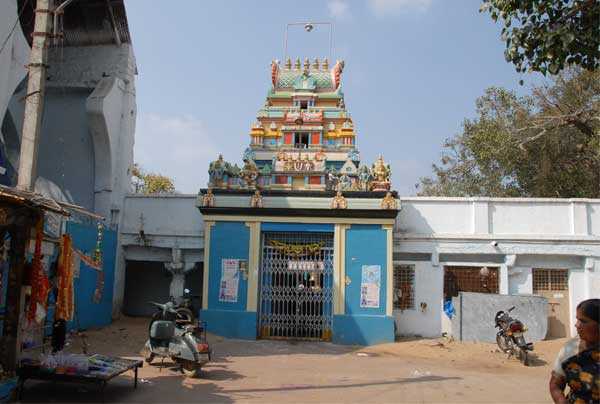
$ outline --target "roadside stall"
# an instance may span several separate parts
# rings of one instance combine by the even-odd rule
[[[107,356],[88,354],[85,342],[82,354],[69,353],[62,351],[70,331],[74,331],[74,335],[81,336],[79,322],[82,307],[87,315],[91,305],[99,305],[101,301],[111,299],[112,295],[104,297],[105,285],[103,261],[103,237],[105,233],[102,218],[80,207],[56,202],[31,193],[0,186],[0,235],[5,242],[0,244],[0,334],[1,338],[0,359],[0,402],[10,399],[18,388],[21,395],[26,380],[35,379],[56,382],[87,382],[97,384],[103,391],[109,380],[131,369],[134,373],[134,387],[137,387],[137,369],[142,366],[142,361],[124,359]],[[95,243],[91,240],[91,248],[83,250],[77,247],[68,229],[73,227],[67,220],[78,216],[86,216],[96,230]],[[81,289],[82,284],[77,282],[81,271],[90,271],[86,276],[90,288]],[[85,298],[87,302],[80,304],[75,297],[79,295]]]
[[[43,238],[37,230],[33,233],[38,235],[36,245],[39,251],[29,263],[30,271],[27,271],[28,250],[33,229],[39,230],[46,212],[51,212],[59,217],[67,217],[69,213],[54,201],[37,194],[8,187],[0,186],[0,401],[6,401],[10,398],[17,383],[16,374],[21,344],[21,338],[22,314],[25,310],[25,295],[28,288],[23,288],[26,273],[35,274],[36,281],[41,287],[35,289],[34,298],[36,302],[44,298],[45,289],[45,282],[39,267],[41,266]],[[46,246],[51,249],[51,243]]]

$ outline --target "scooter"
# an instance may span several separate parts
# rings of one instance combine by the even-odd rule
[[[174,362],[180,365],[183,373],[188,377],[198,377],[202,366],[211,360],[212,352],[206,337],[206,327],[204,323],[194,324],[186,319],[180,319],[173,302],[168,302],[164,304],[149,302],[158,308],[149,325],[149,337],[144,348],[144,359],[149,365],[156,357],[163,358],[169,358]]]
[[[525,366],[529,365],[528,351],[533,351],[533,343],[526,343],[525,339],[523,335],[527,330],[526,326],[520,321],[509,316],[509,313],[516,308],[514,306],[505,311],[498,311],[495,316],[495,327],[500,329],[499,330],[496,336],[497,344],[501,350],[511,356],[517,356]]]

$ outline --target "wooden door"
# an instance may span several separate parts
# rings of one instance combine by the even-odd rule
[[[533,269],[533,294],[547,298],[549,304],[548,309],[548,328],[546,337],[547,339],[568,337],[569,331],[570,316],[568,280],[568,270],[564,269]]]

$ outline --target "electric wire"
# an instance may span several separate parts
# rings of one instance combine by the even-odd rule
[[[9,40],[12,36],[16,27],[19,22],[21,17],[29,2],[29,0],[25,0],[25,2],[21,10],[18,14],[17,18],[10,31],[6,38],[4,40],[1,47],[0,48],[0,54],[2,53],[5,47]]]

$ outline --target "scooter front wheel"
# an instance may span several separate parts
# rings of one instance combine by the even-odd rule
[[[151,364],[155,356],[156,355],[147,348],[144,348],[144,350],[143,354],[144,360],[147,364]]]
[[[191,378],[196,378],[200,376],[200,373],[201,367],[195,362],[187,360],[180,360],[177,362],[181,365],[181,369],[185,376]]]

